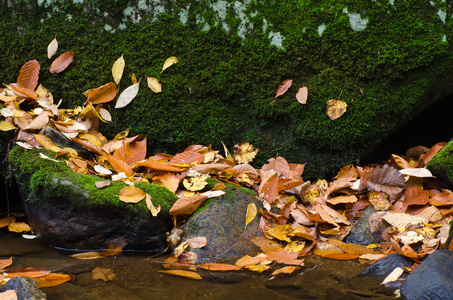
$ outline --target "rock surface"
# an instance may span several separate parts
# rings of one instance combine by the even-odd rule
[[[47,299],[46,294],[41,291],[38,287],[37,283],[34,279],[26,277],[18,276],[12,278],[2,286],[0,286],[0,293],[9,290],[15,290],[17,297],[17,299],[22,300],[38,300]]]
[[[363,212],[355,225],[353,226],[345,240],[346,243],[353,243],[358,244],[365,245],[382,242],[383,238],[377,234],[372,234],[370,230],[369,217],[373,214],[377,212],[372,205],[369,205]]]
[[[248,203],[254,203],[259,211],[262,206],[261,201],[254,197],[241,192],[237,190],[232,189],[222,196],[218,198],[214,198],[206,203],[180,227],[184,232],[184,238],[188,239],[193,237],[202,236],[206,237],[208,242],[205,247],[193,250],[197,254],[199,263],[208,262],[220,262],[234,264],[236,260],[245,255],[255,256],[260,250],[257,246],[250,241],[250,238],[263,236],[259,228],[259,212],[251,223],[245,226],[247,207]]]
[[[371,150],[386,136],[404,124],[432,103],[453,92],[452,14],[448,12],[448,1],[349,1],[322,0],[313,2],[299,1],[214,0],[210,1],[189,0],[184,2],[172,0],[152,1],[133,0],[127,1],[28,1],[13,0],[0,2],[0,32],[2,48],[0,81],[8,84],[15,82],[21,66],[28,60],[37,59],[41,65],[39,82],[53,93],[55,99],[63,99],[61,107],[74,108],[87,100],[81,93],[112,81],[111,66],[122,54],[126,62],[120,93],[131,84],[130,75],[156,77],[162,84],[162,93],[156,94],[147,88],[143,79],[137,98],[126,107],[112,111],[113,123],[100,127],[109,138],[129,127],[132,136],[140,132],[147,135],[151,152],[175,152],[193,143],[211,145],[216,149],[222,149],[221,140],[229,147],[246,140],[261,149],[255,163],[261,164],[278,153],[290,162],[307,163],[304,177],[321,178],[342,166],[353,162]],[[50,74],[48,70],[55,57],[66,51],[74,51],[75,59],[66,70],[58,74]],[[340,96],[348,104],[346,114],[332,121],[326,113],[326,101]],[[56,35],[60,43],[56,56],[48,60],[45,49]],[[276,89],[285,79],[293,79],[293,84],[285,94],[275,99]],[[307,104],[301,105],[294,96],[304,85],[309,90]],[[161,73],[163,63],[169,56],[176,56],[180,62]]]
[[[94,182],[102,179],[96,176],[76,173],[69,169],[64,162],[56,162],[40,158],[39,153],[44,153],[51,157],[53,153],[40,149],[36,149],[25,151],[17,145],[10,153],[9,157],[20,192],[25,212],[33,232],[46,244],[56,247],[79,250],[105,249],[110,244],[121,246],[126,250],[161,251],[166,248],[166,233],[172,229],[172,223],[168,212],[177,197],[165,188],[149,184],[135,184],[146,192],[150,194],[155,205],[161,204],[162,210],[157,217],[152,217],[146,206],[145,201],[136,204],[120,202],[118,198],[119,190],[126,185],[121,182],[112,182],[110,187],[99,189],[95,187]]]
[[[437,300],[452,299],[453,295],[453,252],[446,250],[437,250],[426,258],[406,279],[401,288],[401,297],[405,300]]]

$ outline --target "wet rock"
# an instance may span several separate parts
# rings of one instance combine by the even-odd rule
[[[92,154],[89,150],[80,145],[66,137],[63,133],[49,126],[46,126],[44,130],[43,134],[51,139],[53,143],[60,147],[61,148],[71,148],[77,151],[78,155],[79,156],[85,158],[89,158]]]
[[[202,248],[193,250],[198,256],[198,263],[206,262],[210,261],[214,262],[233,263],[239,258],[247,254],[251,256],[255,255],[261,250],[249,240],[250,238],[263,236],[259,228],[259,212],[252,222],[245,227],[245,223],[247,207],[248,203],[255,203],[258,210],[262,207],[261,201],[255,197],[241,192],[235,189],[230,189],[225,195],[208,201],[181,227],[184,231],[184,238],[186,239],[198,236],[202,236],[206,237],[208,242],[206,246]]]
[[[453,299],[453,252],[446,250],[437,250],[426,258],[407,278],[401,288],[401,295],[402,299],[411,300],[423,300],[427,299],[434,300]]]
[[[413,261],[408,258],[396,253],[393,253],[389,255],[371,265],[367,267],[368,268],[359,274],[362,276],[373,276],[382,282],[394,269],[398,267],[403,268],[413,265]]]
[[[26,277],[18,276],[12,278],[2,286],[0,286],[0,292],[4,292],[8,290],[15,290],[17,295],[17,299],[22,300],[36,300],[47,299],[46,294],[41,291],[38,287],[37,283],[34,279]]]
[[[56,162],[43,159],[39,156],[40,152],[53,157],[54,153],[41,149],[24,150],[17,146],[10,152],[9,157],[19,189],[25,212],[32,230],[45,244],[59,248],[83,250],[104,249],[110,244],[121,246],[126,250],[161,251],[166,248],[166,232],[170,231],[173,226],[168,212],[177,197],[165,188],[149,184],[134,184],[152,196],[152,200],[155,205],[161,204],[162,209],[157,217],[152,217],[144,201],[136,204],[121,202],[118,197],[119,191],[126,185],[121,182],[111,182],[111,186],[101,189],[96,188],[94,183],[103,179],[96,176],[84,174],[78,174],[68,168],[64,162]]]
[[[369,219],[371,215],[377,212],[370,204],[363,212],[361,216],[353,227],[348,235],[345,240],[346,243],[351,243],[365,245],[382,242],[383,238],[378,234],[372,234],[370,230]]]

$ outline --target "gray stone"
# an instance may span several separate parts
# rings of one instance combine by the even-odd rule
[[[411,273],[401,287],[401,296],[403,300],[440,300],[453,299],[453,252],[446,250],[438,250],[431,254],[413,271]]]
[[[377,212],[372,205],[369,205],[363,212],[357,222],[353,227],[349,233],[345,240],[346,243],[353,243],[358,244],[365,245],[382,242],[383,240],[382,236],[376,234],[372,234],[370,231],[369,218],[372,214]]]
[[[47,299],[46,294],[39,289],[37,283],[34,279],[26,277],[18,276],[12,278],[2,286],[0,286],[0,293],[9,290],[15,290],[18,300],[38,300]]]

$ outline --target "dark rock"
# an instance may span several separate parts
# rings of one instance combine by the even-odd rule
[[[64,162],[55,162],[40,158],[38,153],[42,152],[50,157],[52,153],[42,149],[34,149],[26,151],[17,146],[10,152],[9,157],[20,192],[25,212],[33,232],[46,244],[56,247],[68,249],[82,250],[105,249],[110,244],[117,246],[123,246],[125,250],[161,251],[166,248],[166,232],[170,231],[172,227],[171,217],[168,212],[177,197],[165,188],[149,184],[134,184],[152,196],[155,205],[161,204],[162,209],[157,217],[152,217],[143,200],[135,204],[122,202],[118,199],[119,191],[126,185],[121,182],[111,182],[111,186],[98,190],[93,183],[102,179],[96,176],[76,173],[67,167]]]
[[[78,155],[79,156],[85,158],[89,157],[93,154],[89,150],[80,145],[66,137],[66,136],[59,131],[49,126],[46,126],[44,130],[43,134],[51,139],[53,143],[54,143],[61,148],[71,148],[77,151]]]
[[[18,276],[12,278],[2,286],[0,286],[0,293],[9,290],[15,290],[18,300],[36,300],[47,299],[46,294],[41,291],[38,287],[37,283],[34,279],[26,277]]]
[[[393,253],[367,267],[368,268],[359,274],[362,276],[373,276],[382,282],[394,269],[398,267],[403,268],[413,265],[413,261],[408,258],[396,253]]]
[[[346,243],[351,243],[365,245],[382,242],[383,238],[378,234],[373,234],[370,232],[369,217],[373,214],[377,212],[373,206],[369,205],[363,212],[357,222],[353,227],[348,235],[345,240]]]
[[[193,250],[198,256],[198,262],[206,262],[210,261],[214,262],[233,263],[242,256],[247,255],[254,256],[261,250],[249,240],[250,238],[263,236],[259,228],[259,212],[252,222],[245,227],[245,223],[247,207],[248,203],[255,203],[258,210],[262,207],[261,201],[254,197],[241,192],[237,190],[232,189],[222,196],[211,200],[206,203],[181,227],[184,231],[184,237],[186,239],[198,236],[202,236],[206,237],[208,242],[206,246],[202,248]]]
[[[402,299],[411,300],[438,300],[453,299],[453,252],[446,250],[438,250],[431,254],[413,271],[411,273],[401,287],[401,295]]]

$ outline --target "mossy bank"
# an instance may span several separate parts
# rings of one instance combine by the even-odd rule
[[[289,162],[307,163],[304,178],[323,177],[346,164],[355,162],[387,135],[402,125],[434,101],[453,92],[452,85],[444,84],[452,75],[453,8],[450,1],[343,0],[299,1],[164,1],[67,0],[11,1],[2,0],[0,4],[0,53],[1,81],[5,83],[15,82],[21,66],[30,59],[36,59],[41,63],[40,82],[69,108],[82,104],[86,99],[82,92],[112,81],[111,66],[123,54],[127,64],[120,86],[120,92],[130,85],[132,72],[143,81],[138,95],[127,107],[114,110],[112,106],[113,123],[102,126],[101,131],[110,137],[128,127],[132,134],[143,133],[149,138],[149,154],[163,152],[176,153],[191,144],[212,144],[214,148],[221,149],[221,140],[229,147],[246,140],[261,149],[254,165],[258,167],[271,157],[282,154]],[[75,59],[68,69],[59,74],[50,74],[48,70],[52,61],[47,58],[46,47],[56,35],[59,42],[58,54],[71,50],[75,52]],[[348,104],[347,112],[337,120],[331,120],[326,114],[326,100],[339,98]],[[156,94],[146,87],[144,75],[158,78],[162,85],[162,93]],[[277,87],[284,79],[293,79],[293,86],[273,102]],[[296,90],[307,85],[309,92],[307,104],[301,105],[295,98]],[[161,73],[162,63],[170,56],[177,56],[179,62]]]

